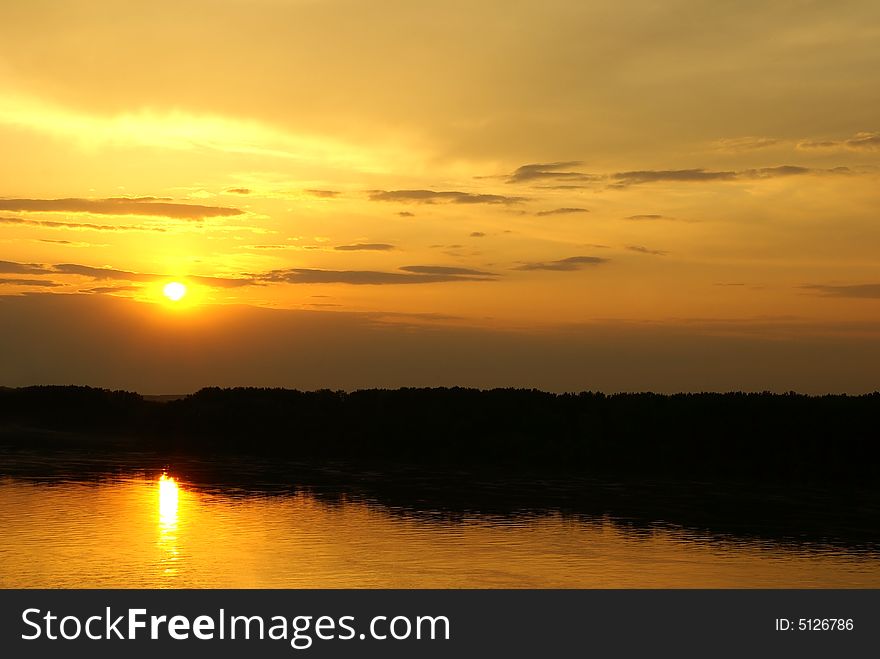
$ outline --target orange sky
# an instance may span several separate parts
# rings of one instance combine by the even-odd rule
[[[745,337],[762,342],[761,354],[818,340],[824,361],[843,370],[856,345],[880,335],[880,276],[878,265],[880,186],[880,5],[871,1],[762,3],[562,1],[347,2],[332,0],[196,0],[138,3],[33,0],[5,8],[0,32],[0,259],[0,296],[40,298],[40,310],[10,297],[0,311],[28,328],[41,319],[62,334],[71,314],[128,312],[157,322],[125,354],[170,340],[163,322],[190,333],[217,313],[245,322],[251,306],[326,314],[343,335],[367,319],[417,337],[410,360],[435,351],[436,332],[518,332],[538,356],[552,344],[598,346],[591,331],[631,337],[621,352],[649,351],[665,332],[697,337]],[[868,372],[815,370],[787,379],[784,364],[746,381],[733,374],[742,360],[736,347],[715,348],[716,379],[688,380],[630,366],[621,377],[563,375],[564,367],[511,373],[487,363],[481,380],[468,370],[445,372],[436,365],[387,381],[392,384],[530,384],[559,388],[788,387],[815,390],[873,388]],[[244,372],[239,364],[186,381],[100,375],[70,367],[74,343],[44,371],[25,359],[1,385],[67,378],[100,385],[169,390],[216,383],[364,386],[386,382],[381,375],[321,380],[320,369],[304,380]],[[172,279],[187,283],[190,293],[176,306],[162,300],[161,288]],[[24,334],[10,334],[17,356],[40,349]],[[233,335],[211,325],[220,342]],[[279,355],[296,348],[277,343]]]

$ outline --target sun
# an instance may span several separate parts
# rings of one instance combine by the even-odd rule
[[[170,300],[176,302],[183,298],[187,294],[187,289],[185,285],[179,282],[174,281],[165,285],[163,289],[163,294]]]

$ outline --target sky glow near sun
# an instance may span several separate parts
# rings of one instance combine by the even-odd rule
[[[160,289],[180,276],[189,310],[224,304],[298,311],[380,314],[389,323],[545,332],[602,322],[683,328],[719,326],[791,339],[807,324],[814,335],[880,335],[880,273],[878,269],[880,186],[880,30],[880,5],[870,1],[723,4],[685,0],[675,3],[552,0],[541,4],[493,1],[428,3],[316,0],[311,2],[161,1],[148,13],[108,0],[64,3],[37,0],[9,7],[0,30],[0,143],[12,157],[0,161],[0,296],[77,296],[143,303],[174,300]]]

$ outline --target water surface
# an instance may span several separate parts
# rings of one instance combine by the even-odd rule
[[[550,510],[499,515],[397,507],[339,492],[330,497],[304,489],[269,492],[218,485],[208,487],[162,477],[160,470],[147,469],[137,473],[97,475],[85,480],[61,474],[0,477],[0,587],[100,587],[411,588],[539,587],[543,588],[658,587],[880,587],[880,556],[874,549],[817,543],[780,542],[757,538],[737,538],[685,529],[664,522],[636,527],[608,516],[589,517]]]

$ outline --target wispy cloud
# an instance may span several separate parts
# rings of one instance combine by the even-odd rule
[[[21,263],[9,261],[0,261],[0,273],[17,274],[49,274],[53,271],[42,265],[34,263]]]
[[[236,208],[175,203],[154,197],[118,197],[101,199],[68,198],[58,199],[0,199],[0,210],[23,212],[66,212],[105,215],[133,215],[163,217],[178,219],[197,220],[213,217],[223,217],[241,215],[243,211]]]
[[[306,189],[305,192],[310,195],[317,197],[324,198],[334,198],[338,197],[341,193],[335,190],[317,189]]]
[[[855,285],[805,285],[802,288],[814,291],[818,294],[830,297],[859,298],[880,299],[880,284],[857,284]]]
[[[378,285],[423,284],[451,282],[465,282],[494,281],[495,277],[485,273],[455,268],[445,268],[438,266],[407,266],[398,272],[374,271],[330,270],[303,268],[277,270],[257,276],[262,280],[269,282],[282,282],[294,284],[314,284],[337,283],[356,285]]]
[[[355,243],[357,244],[341,245],[337,246],[333,249],[340,251],[388,251],[396,249],[394,245],[382,243]]]
[[[702,169],[664,170],[643,170],[613,173],[609,178],[614,181],[611,187],[622,187],[659,182],[704,182],[763,179],[797,176],[811,174],[823,175],[848,174],[852,171],[845,167],[837,167],[829,169],[816,169],[790,165],[777,166],[736,171],[714,171]]]
[[[441,202],[460,204],[514,204],[526,201],[525,197],[455,191],[436,191],[420,189],[409,189],[411,190],[371,191],[368,198],[373,201],[382,201],[429,204]]]
[[[84,293],[97,294],[111,294],[125,292],[132,292],[140,290],[140,286],[130,285],[123,285],[119,286],[109,286],[95,287],[86,289],[82,289],[78,292]]]
[[[712,145],[716,150],[725,152],[734,153],[752,151],[768,148],[780,144],[780,140],[775,138],[755,136],[745,136],[734,138],[723,138],[715,141]]]
[[[506,178],[508,183],[522,183],[536,181],[563,181],[567,182],[578,181],[586,182],[595,179],[592,175],[569,169],[582,165],[581,161],[558,161],[558,162],[526,164],[518,168]]]
[[[836,140],[804,140],[798,143],[797,148],[804,150],[840,150],[863,151],[875,151],[880,150],[880,132],[860,132],[849,138]]]
[[[297,134],[276,129],[253,119],[241,119],[210,114],[195,114],[177,110],[164,112],[145,109],[140,111],[116,114],[99,113],[89,114],[21,94],[5,93],[0,112],[0,125],[25,127],[52,135],[68,138],[91,148],[122,144],[143,145],[152,149],[201,150],[223,154],[260,156],[326,164],[331,163],[369,169],[393,149],[385,147],[379,151],[360,145],[312,133]],[[403,157],[401,153],[395,151],[395,157]]]
[[[554,261],[546,262],[530,262],[524,263],[514,268],[514,270],[527,271],[545,270],[546,271],[573,271],[599,265],[608,262],[610,259],[592,256],[574,256]]]
[[[188,275],[185,279],[189,281],[193,281],[206,286],[218,288],[237,288],[249,286],[261,285],[260,282],[248,277],[223,277],[195,275]]]
[[[143,273],[138,273],[110,268],[101,268],[79,264],[67,263],[51,266],[53,271],[58,273],[88,277],[95,280],[114,280],[137,281],[153,281],[160,278],[158,275]]]
[[[660,214],[638,214],[634,215],[628,216],[622,219],[637,221],[646,221],[665,220],[669,220],[676,219],[671,217]]]
[[[98,244],[86,242],[65,240],[43,239],[37,239],[38,242],[53,244],[63,245],[71,247],[107,247],[107,244]]]
[[[658,250],[654,249],[650,249],[644,246],[638,245],[627,245],[626,249],[634,252],[651,255],[660,256],[664,256],[669,253],[666,251]]]
[[[831,170],[816,170],[800,166],[786,165],[772,167],[746,170],[738,174],[740,177],[751,178],[771,178],[793,176],[797,176],[824,171],[833,171]],[[845,171],[847,168],[836,168],[836,171]]]
[[[0,217],[0,224],[13,224],[31,226],[36,226],[44,228],[80,231],[102,231],[125,232],[167,232],[166,227],[138,225],[107,225],[99,224],[61,221],[39,220],[27,218]]]
[[[0,261],[0,272],[19,274],[36,274],[69,275],[85,277],[97,281],[112,281],[145,282],[158,281],[168,279],[170,275],[129,271],[108,267],[96,267],[82,264],[68,263],[49,265]],[[189,275],[185,279],[202,285],[221,288],[233,288],[261,284],[251,277],[222,277],[198,275]]]
[[[610,178],[615,181],[618,186],[626,186],[657,182],[698,182],[735,180],[738,174],[734,171],[708,171],[704,169],[683,169],[681,170],[641,170],[613,173]]]
[[[12,285],[36,287],[57,287],[62,285],[48,280],[17,278],[0,278],[0,285]]]
[[[398,269],[405,271],[414,273],[431,275],[474,276],[496,276],[492,273],[469,268],[450,266],[437,266],[416,265],[412,266],[404,266]]]
[[[539,211],[535,214],[538,216],[544,216],[563,215],[572,214],[589,213],[589,209],[574,207],[563,207],[550,210]]]

